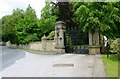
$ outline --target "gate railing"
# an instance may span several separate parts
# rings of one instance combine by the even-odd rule
[[[88,46],[89,45],[71,45],[73,46],[68,47],[70,46],[65,46],[67,47],[67,51],[71,53],[77,53],[84,54],[88,54],[89,53]]]

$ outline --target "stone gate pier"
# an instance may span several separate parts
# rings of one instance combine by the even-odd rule
[[[66,27],[66,25],[65,27],[66,23],[62,21],[58,21],[57,23],[56,21],[55,28],[55,37],[54,38],[55,42],[55,46],[56,52],[61,53],[65,53],[65,33],[66,29],[65,31]]]
[[[99,28],[96,28],[94,31],[90,30],[89,31],[89,54],[93,54],[100,53],[100,37]]]

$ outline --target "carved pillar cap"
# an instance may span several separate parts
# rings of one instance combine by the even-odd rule
[[[63,28],[64,30],[66,23],[62,21],[59,21],[55,23],[55,25],[56,27],[54,28]]]
[[[67,24],[65,22],[61,21],[57,21],[56,24]]]
[[[59,27],[55,26],[55,30],[58,30],[58,28]]]

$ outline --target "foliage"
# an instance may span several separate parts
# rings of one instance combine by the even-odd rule
[[[38,40],[39,32],[38,33],[39,29],[38,24],[38,20],[36,16],[35,11],[31,8],[30,4],[24,12],[23,10],[16,8],[18,9],[14,9],[12,14],[11,15],[7,15],[2,18],[2,22],[3,36],[3,41],[7,41],[11,40],[9,41],[14,44],[14,43],[17,44],[24,44],[28,43],[32,41]]]
[[[51,2],[53,7],[52,10],[52,15],[58,16],[57,17],[56,21],[62,21],[66,22],[68,28],[69,27],[70,27],[72,23],[74,26],[74,20],[73,22],[72,17],[73,13],[72,6],[69,2],[60,2],[58,1],[57,3]]]
[[[59,17],[58,18],[57,20],[60,20],[66,22],[69,20],[70,22],[72,19],[72,15],[73,13],[71,4],[68,2],[59,2],[56,4],[56,8],[54,9],[58,9],[59,12],[55,15]]]
[[[54,31],[55,25],[55,23],[56,19],[55,21],[56,17],[52,16],[49,18],[45,19],[41,19],[39,22],[39,26],[41,30],[42,34],[49,34],[53,29]]]
[[[41,19],[39,21],[39,26],[41,30],[41,33],[44,34],[48,35],[51,31],[53,31],[55,27],[55,23],[57,18],[55,15],[51,15],[50,10],[52,7],[51,8],[50,3],[46,2],[46,5],[43,9],[41,13]]]
[[[19,9],[13,10],[13,12],[11,15],[7,15],[3,17],[2,18],[2,28],[3,34],[2,32],[4,42],[5,41],[9,41],[9,39],[11,43],[17,43],[18,41],[17,35],[16,34],[17,32],[15,30],[16,25],[18,24],[23,17],[23,10]]]
[[[118,30],[117,27],[116,22],[118,22],[119,24],[120,20],[120,15],[119,17],[120,8],[116,6],[120,5],[119,4],[110,2],[105,2],[107,3],[103,2],[99,3],[100,2],[80,2],[82,3],[72,2],[74,3],[70,3],[74,6],[74,17],[75,15],[74,19],[80,23],[80,26],[84,32],[88,31],[90,28],[93,32],[96,28],[100,28],[100,31],[105,35],[110,35],[108,36],[112,35],[113,37],[114,33],[113,32],[117,30]]]
[[[71,37],[67,36],[66,37],[66,43],[70,45],[71,46],[72,45],[72,41]]]
[[[43,8],[41,16],[41,19],[39,20],[36,15],[35,11],[29,4],[25,11],[21,10],[23,9],[18,9],[18,8],[13,10],[13,13],[11,15],[7,15],[2,18],[2,23],[3,29],[2,27],[3,33],[3,41],[9,41],[9,39],[11,43],[20,44],[24,44],[29,43],[31,42],[40,40],[41,38],[44,34],[48,35],[53,29],[54,31],[55,22],[57,17],[50,14],[49,7],[50,9],[50,3],[46,3],[46,6]]]
[[[11,15],[7,15],[2,18],[2,24],[3,28],[2,26],[3,34],[2,33],[3,37],[3,41],[9,41],[9,39],[11,43],[21,44],[25,44],[30,42],[40,40],[40,37],[41,39],[43,33],[49,33],[52,29],[53,31],[56,18],[55,16],[51,16],[48,10],[49,9],[49,5],[45,5],[47,6],[43,9],[42,13],[42,17],[40,21],[37,19],[34,9],[32,9],[32,8],[29,4],[27,8],[25,11],[24,11],[20,9],[14,9],[12,14]]]
[[[20,44],[23,44],[38,40],[40,39],[38,39],[39,35],[39,30],[40,32],[38,25],[38,20],[36,15],[34,9],[32,9],[30,5],[29,5],[23,14],[23,16],[24,18],[20,20],[20,22],[16,25],[15,30],[17,34],[18,38]]]
[[[109,40],[110,50],[110,52],[116,53],[120,53],[120,41],[119,43],[120,39],[120,38],[116,38],[118,39],[112,40],[113,39]]]
[[[55,35],[55,31],[52,31],[52,33],[51,31],[47,37],[48,40],[53,40]]]

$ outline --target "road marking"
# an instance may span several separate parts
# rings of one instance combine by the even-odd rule
[[[1,56],[7,53],[8,52],[5,52],[1,54]]]
[[[14,61],[17,62],[24,60],[23,59],[23,58],[21,59]]]

